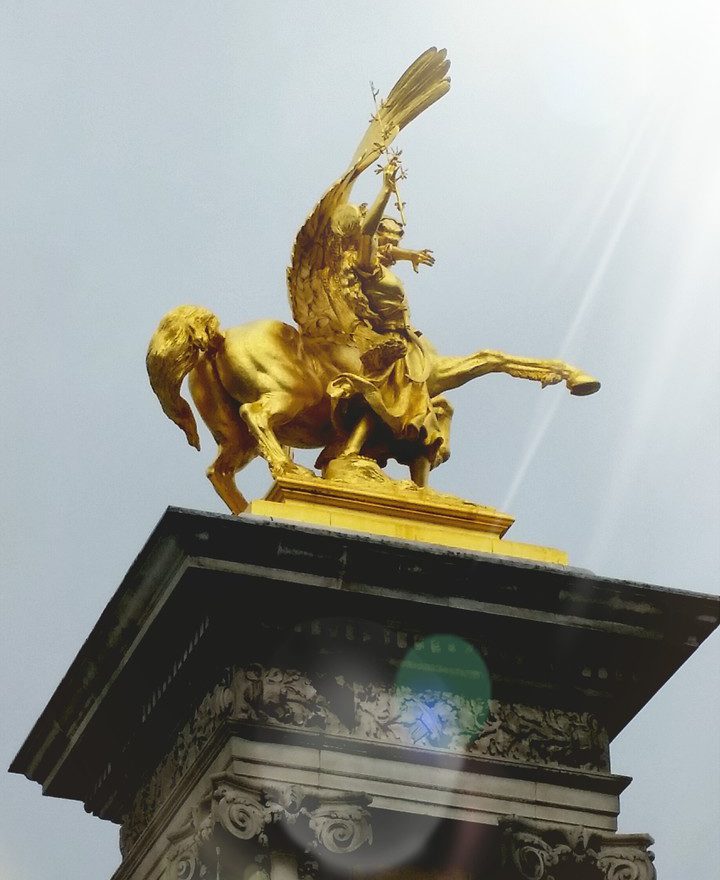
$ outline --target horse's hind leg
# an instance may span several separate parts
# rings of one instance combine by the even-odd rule
[[[238,423],[237,436],[224,438],[218,445],[218,454],[207,470],[207,475],[215,490],[234,515],[238,515],[248,507],[248,502],[239,490],[235,481],[235,474],[257,456],[257,449],[245,426]]]
[[[427,487],[429,483],[429,475],[431,470],[449,459],[450,453],[450,427],[453,414],[453,409],[446,397],[436,396],[431,401],[442,440],[431,461],[427,456],[422,454],[411,461],[409,465],[411,478],[418,487]]]
[[[236,485],[235,474],[258,455],[258,449],[246,426],[239,416],[236,403],[220,384],[212,360],[203,357],[189,378],[190,391],[200,414],[218,444],[218,454],[206,472],[213,487],[233,514],[237,515],[247,508],[248,503]]]

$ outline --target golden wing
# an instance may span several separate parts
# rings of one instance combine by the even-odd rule
[[[353,185],[358,176],[379,158],[402,129],[449,90],[451,82],[447,76],[450,64],[446,57],[446,50],[433,47],[424,52],[403,74],[375,113],[346,173],[329,188],[297,234],[287,275],[289,295],[294,319],[304,334],[336,339],[349,338],[357,321],[357,312],[353,306],[348,269],[350,255],[343,250],[340,237],[332,230],[331,219],[340,206],[347,203]]]

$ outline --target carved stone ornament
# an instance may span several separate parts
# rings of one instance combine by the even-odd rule
[[[174,880],[195,880],[199,877],[200,865],[199,852],[194,824],[190,821],[178,832],[169,837],[171,845],[168,854],[168,860],[174,867]]]
[[[217,821],[233,836],[242,840],[249,840],[253,838],[260,838],[263,834],[266,823],[272,819],[272,811],[263,802],[261,793],[252,789],[239,786],[231,782],[222,781],[213,792],[211,816],[212,820]]]
[[[538,822],[512,817],[498,821],[502,832],[503,880],[657,880],[653,863],[654,855],[648,848],[654,841],[649,835],[623,835],[593,831],[577,826],[569,826]]]
[[[217,860],[222,852],[223,838],[216,833],[219,827],[230,837],[245,841],[255,840],[259,848],[256,852],[261,861],[263,857],[262,851],[267,842],[264,831],[273,814],[263,793],[243,778],[220,776],[213,781],[213,787],[192,810],[189,819],[179,831],[168,836],[170,845],[166,854],[169,867],[169,877],[175,880],[209,880],[209,876],[214,876]]]
[[[206,744],[225,719],[231,715],[233,702],[233,692],[224,684],[219,684],[203,699],[195,713],[181,730],[172,749],[160,763],[148,781],[140,790],[131,809],[122,826],[120,833],[120,850],[124,857],[147,826],[156,812],[199,755]]]
[[[656,880],[656,872],[653,864],[654,854],[647,849],[653,842],[652,838],[647,835],[618,835],[614,846],[612,841],[608,841],[601,849],[598,856],[598,865],[605,880]]]
[[[405,687],[393,688],[374,682],[349,683],[340,677],[333,681],[315,681],[298,670],[265,669],[258,663],[236,671],[231,684],[234,697],[234,717],[286,727],[316,730],[359,739],[556,766],[590,770],[608,770],[608,737],[596,718],[587,713],[500,703],[496,700],[483,700],[446,692],[430,691],[414,692]]]
[[[607,735],[595,718],[587,712],[576,712],[525,706],[517,704],[503,704],[491,699],[487,720],[468,747],[470,753],[506,758],[547,765],[568,766],[589,770],[609,770]]]
[[[214,778],[212,789],[192,810],[188,822],[177,832],[169,836],[170,845],[167,856],[173,878],[177,880],[195,880],[206,877],[212,861],[222,857],[223,849],[231,838],[255,842],[254,856],[250,849],[248,858],[254,858],[261,875],[273,843],[268,840],[268,830],[276,823],[287,823],[294,826],[293,837],[296,841],[300,838],[304,849],[318,853],[324,849],[333,854],[351,853],[364,844],[372,842],[370,816],[366,808],[371,799],[365,794],[341,794],[325,797],[298,787],[273,783],[260,786],[257,780],[222,773]],[[316,859],[309,855],[302,863],[304,878],[311,880],[317,874],[318,864]]]
[[[302,811],[308,816],[310,829],[314,836],[314,845],[323,847],[332,853],[339,854],[354,852],[365,843],[372,844],[372,830],[368,811],[364,808],[370,800],[364,796],[357,796],[331,803],[322,804],[314,809]]]
[[[343,677],[311,676],[296,669],[266,668],[256,663],[237,669],[226,682],[217,686],[202,702],[197,711],[181,731],[174,746],[139,793],[121,831],[121,851],[126,854],[222,723],[229,718],[376,742],[552,766],[603,771],[609,769],[607,733],[590,713],[533,707],[429,690],[415,692],[406,687],[393,688],[377,682],[347,682]]]

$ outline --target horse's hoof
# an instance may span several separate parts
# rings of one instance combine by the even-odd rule
[[[567,380],[567,386],[573,396],[586,396],[595,393],[600,389],[601,385],[600,381],[589,375],[581,373]]]
[[[280,479],[286,477],[301,479],[316,479],[317,475],[314,471],[293,462],[272,469],[272,474],[275,479]]]
[[[380,467],[376,460],[357,454],[349,454],[340,456],[328,462],[323,469],[323,479],[345,483],[364,485],[371,483],[380,483],[385,484],[394,482]]]

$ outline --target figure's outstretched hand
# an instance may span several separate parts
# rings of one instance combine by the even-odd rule
[[[411,252],[411,259],[413,270],[417,273],[420,265],[426,265],[430,266],[434,265],[435,259],[433,255],[433,251],[425,248],[424,250]]]
[[[398,157],[393,156],[383,168],[383,182],[388,191],[392,192],[396,192],[396,186],[398,177],[400,170],[400,161]]]

